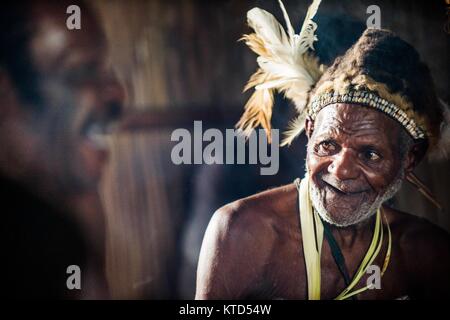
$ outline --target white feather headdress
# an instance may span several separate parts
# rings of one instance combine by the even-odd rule
[[[304,123],[306,116],[306,106],[309,92],[324,72],[325,67],[319,64],[318,60],[308,49],[314,50],[313,43],[318,40],[315,31],[318,25],[312,20],[318,9],[321,0],[314,0],[308,9],[303,25],[299,34],[295,33],[283,3],[278,0],[286,23],[287,33],[281,25],[272,14],[259,8],[253,8],[247,14],[248,24],[256,33],[245,35],[241,38],[258,56],[257,61],[260,68],[252,75],[244,89],[244,92],[252,88],[256,89],[245,106],[245,111],[236,126],[248,137],[254,128],[260,125],[265,129],[269,142],[271,142],[271,120],[275,91],[281,92],[294,103],[299,115],[291,125],[286,137],[281,145],[289,144],[304,128]]]

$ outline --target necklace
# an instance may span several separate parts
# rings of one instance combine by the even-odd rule
[[[313,210],[309,194],[309,178],[305,177],[303,180],[297,179],[294,181],[299,193],[299,206],[303,246],[307,274],[308,290],[308,300],[320,300],[321,271],[320,262],[324,231],[324,226],[318,214]],[[361,288],[353,290],[369,267],[377,257],[382,247],[384,234],[381,218],[382,214],[380,209],[377,210],[374,232],[371,243],[357,271],[352,280],[340,294],[334,300],[344,300],[356,295],[369,289],[371,285],[367,285]],[[386,223],[388,234],[388,247],[381,272],[381,276],[383,276],[389,264],[392,245],[392,238],[389,224],[384,213],[383,215]]]

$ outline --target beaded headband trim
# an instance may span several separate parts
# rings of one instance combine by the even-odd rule
[[[330,104],[341,103],[358,104],[376,109],[386,114],[401,124],[414,139],[425,139],[426,135],[425,130],[422,128],[401,109],[394,104],[380,97],[375,93],[367,91],[349,91],[343,94],[333,93],[327,93],[314,97],[309,106],[308,111],[308,115],[314,120],[319,111]]]

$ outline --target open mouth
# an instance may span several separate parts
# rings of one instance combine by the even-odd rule
[[[108,144],[107,139],[110,134],[114,132],[115,128],[117,127],[117,123],[114,121],[106,119],[96,119],[90,116],[84,123],[81,128],[81,135],[82,139],[89,143],[94,148],[103,150],[107,149]]]
[[[366,190],[354,191],[345,191],[334,186],[327,182],[323,180],[322,180],[324,183],[326,188],[327,188],[334,193],[341,196],[359,196],[366,192]]]

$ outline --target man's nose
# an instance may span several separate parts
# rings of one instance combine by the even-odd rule
[[[342,180],[354,179],[358,178],[359,172],[356,162],[355,156],[352,151],[344,148],[339,153],[335,155],[332,163],[328,167],[328,172],[334,175],[337,179]]]

